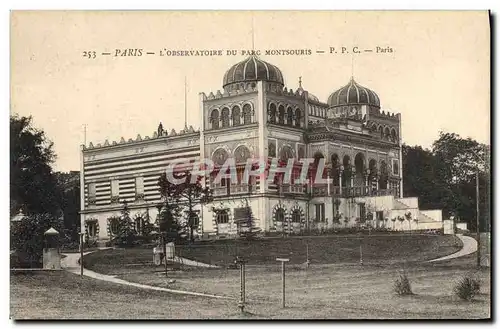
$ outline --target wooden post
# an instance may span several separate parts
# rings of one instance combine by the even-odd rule
[[[285,298],[285,290],[286,292],[285,283],[285,263],[289,261],[289,259],[281,258],[277,258],[276,260],[281,262],[282,264],[282,307],[284,308],[286,307]]]

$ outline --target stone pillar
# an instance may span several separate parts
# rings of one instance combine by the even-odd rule
[[[340,166],[339,175],[339,180],[340,192],[342,195],[342,176],[344,169],[344,167],[342,166]]]
[[[330,178],[330,174],[328,171],[327,176],[327,194],[329,197],[331,193],[331,189],[330,185],[331,183]]]
[[[351,169],[351,178],[350,176],[351,183],[351,187],[354,187],[354,179],[356,175],[356,170],[355,166],[352,166]]]

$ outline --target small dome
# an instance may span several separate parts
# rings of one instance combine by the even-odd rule
[[[297,90],[301,96],[303,94],[305,90],[302,87],[302,77],[299,77],[299,88]],[[310,91],[307,91],[308,95],[308,99],[316,102],[320,102],[318,98],[319,97],[317,97],[309,92]]]
[[[350,82],[345,86],[332,93],[329,97],[327,102],[330,107],[333,107],[347,105],[353,105],[364,104],[380,108],[380,101],[378,95],[373,91],[367,88],[360,85],[351,78]]]
[[[275,66],[260,59],[256,56],[251,56],[246,59],[232,66],[225,74],[223,80],[223,87],[225,90],[227,86],[244,82],[250,82],[263,81],[274,82],[284,87],[284,79],[281,71]]]

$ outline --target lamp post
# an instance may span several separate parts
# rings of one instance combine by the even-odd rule
[[[84,240],[84,234],[86,234],[81,232],[79,233],[80,239],[80,275],[82,279],[83,277],[84,268],[83,263],[83,258]]]
[[[480,239],[480,215],[479,204],[480,200],[479,195],[479,163],[476,167],[476,185],[476,229],[477,251],[477,267],[479,268],[481,266]],[[469,153],[475,156],[478,161],[484,160],[479,157],[476,153],[472,152]],[[484,149],[485,153],[486,155],[486,149],[485,151]],[[486,162],[485,165],[486,167]]]
[[[480,246],[480,230],[479,209],[479,168],[477,168],[476,175],[476,219],[477,233],[476,231],[477,239],[477,266],[479,269],[481,265]]]

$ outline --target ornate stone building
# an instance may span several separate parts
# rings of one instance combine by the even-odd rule
[[[225,179],[219,184],[214,183],[214,173],[204,182],[211,185],[215,199],[213,204],[200,207],[198,232],[207,235],[229,236],[237,234],[240,229],[238,222],[242,207],[250,206],[256,218],[255,225],[264,231],[291,232],[332,229],[368,223],[375,227],[387,227],[401,230],[442,228],[441,210],[419,210],[417,198],[404,198],[402,191],[401,115],[382,110],[380,99],[374,91],[360,85],[352,78],[345,86],[334,90],[325,104],[303,88],[301,80],[296,91],[286,88],[283,74],[277,67],[255,56],[251,56],[229,68],[223,78],[223,91],[200,93],[199,102],[201,127],[196,132],[191,126],[177,133],[172,129],[169,133],[160,125],[151,137],[130,139],[117,142],[82,146],[81,157],[82,219],[88,238],[107,240],[113,233],[112,217],[119,216],[124,200],[128,203],[139,232],[146,218],[155,218],[158,212],[156,205],[161,200],[156,181],[173,159],[195,160],[209,158],[221,166],[227,158],[233,157],[238,167],[238,180]],[[322,175],[329,183],[312,183],[315,172],[310,173],[311,180],[307,185],[299,181],[295,170],[290,184],[283,184],[280,176],[271,181],[257,177],[243,182],[242,171],[248,158],[278,158],[282,160],[307,158],[324,159],[326,167]]]

